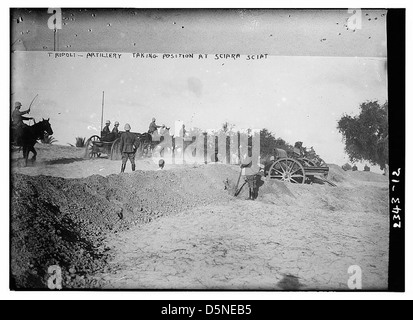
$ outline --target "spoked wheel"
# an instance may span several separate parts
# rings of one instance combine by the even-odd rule
[[[101,155],[101,153],[98,146],[97,145],[98,142],[99,144],[101,140],[99,136],[95,135],[93,135],[87,140],[86,145],[86,157],[92,158],[95,157],[100,157]]]
[[[268,172],[268,179],[276,179],[285,182],[295,183],[300,184],[304,184],[306,179],[305,178],[305,174],[303,166],[297,160],[290,158],[283,158],[274,162],[270,168]]]

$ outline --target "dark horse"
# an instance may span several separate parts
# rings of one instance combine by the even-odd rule
[[[43,120],[31,126],[26,126],[20,129],[21,130],[20,134],[16,140],[14,144],[23,148],[23,157],[25,160],[25,164],[27,167],[29,152],[32,152],[33,154],[32,160],[35,161],[37,153],[34,147],[38,140],[45,138],[45,134],[52,135],[53,131],[50,124],[48,118],[47,120],[43,119]],[[16,132],[15,130],[13,136],[16,137]]]

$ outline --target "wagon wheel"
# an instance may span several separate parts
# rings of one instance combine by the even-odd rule
[[[119,160],[121,159],[120,142],[120,137],[113,142],[113,143],[111,147],[110,155],[110,159],[113,160]]]
[[[284,182],[288,182],[300,184],[304,184],[306,179],[305,178],[305,172],[303,167],[300,162],[294,159],[290,158],[283,158],[274,162],[270,168],[268,172],[268,179],[276,179]]]
[[[100,142],[101,140],[99,136],[95,135],[93,135],[87,140],[86,145],[86,157],[92,158],[93,157],[100,157],[101,153],[100,153],[98,148],[95,146],[95,142]]]

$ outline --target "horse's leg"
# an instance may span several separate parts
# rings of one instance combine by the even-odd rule
[[[33,153],[33,157],[31,159],[33,162],[36,161],[37,152],[34,147],[35,146],[31,146],[29,150],[30,151]]]
[[[27,146],[23,146],[23,157],[25,165],[26,167],[27,165],[28,154],[28,150]]]

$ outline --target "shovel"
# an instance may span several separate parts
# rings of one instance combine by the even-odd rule
[[[236,198],[240,192],[245,184],[247,183],[245,182],[243,183],[239,189],[238,188],[240,180],[242,173],[242,168],[241,168],[238,178],[237,183],[235,187],[234,197],[235,196]]]

